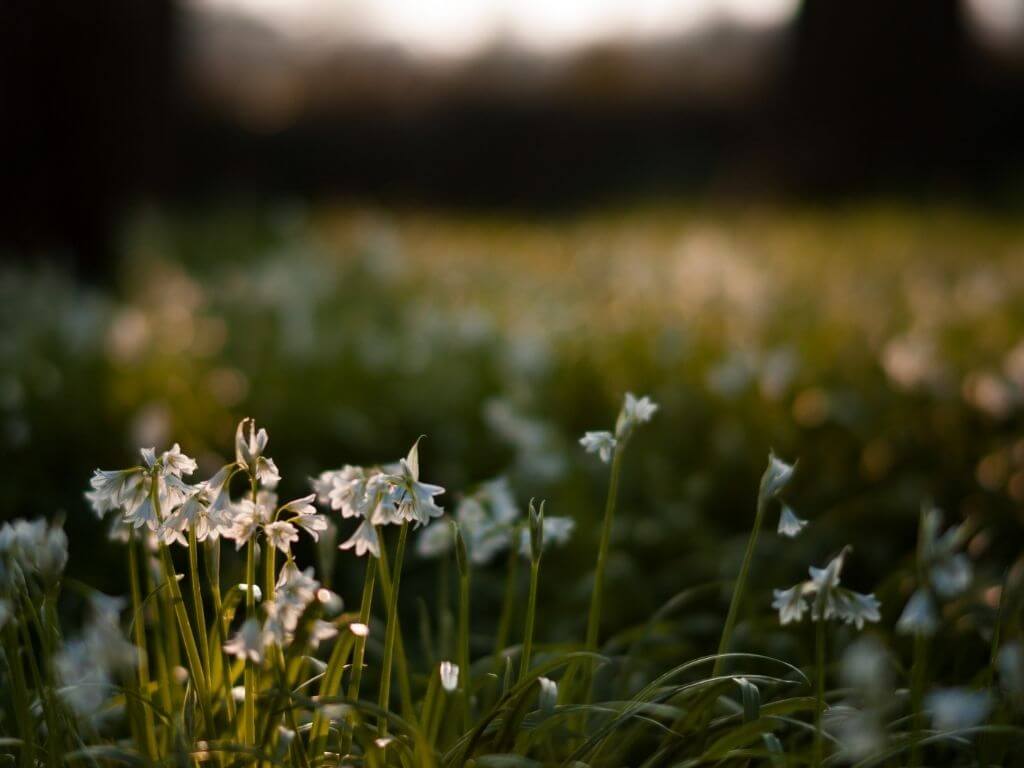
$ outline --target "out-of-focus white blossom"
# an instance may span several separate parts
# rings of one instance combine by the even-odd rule
[[[974,691],[964,688],[946,688],[930,692],[925,699],[925,708],[930,712],[934,726],[940,731],[955,730],[974,727],[985,721],[991,709],[992,701],[988,691]]]
[[[450,661],[442,661],[439,666],[439,674],[442,687],[446,692],[451,693],[455,691],[458,687],[460,670],[458,665]]]
[[[938,617],[934,601],[927,589],[919,588],[912,595],[896,624],[896,631],[904,635],[917,634],[927,636],[933,636],[938,627]]]
[[[225,652],[240,659],[249,660],[255,663],[261,663],[264,650],[264,632],[258,620],[254,618],[249,618],[243,624],[236,634],[223,645]]]
[[[580,438],[579,442],[585,449],[589,453],[597,453],[603,463],[607,463],[610,461],[617,442],[615,437],[608,431],[588,431]]]
[[[649,422],[659,406],[652,401],[650,397],[646,396],[638,398],[628,391],[625,396],[623,406],[617,419],[615,437],[620,440],[627,438],[635,427],[640,424]]]
[[[133,673],[138,651],[125,637],[118,622],[122,601],[103,597],[91,600],[91,618],[80,637],[66,643],[53,657],[55,672],[63,684],[58,692],[79,717],[88,718],[96,714],[107,700],[118,693],[117,685],[121,676]]]
[[[49,584],[62,574],[68,558],[68,542],[66,534],[60,526],[52,526],[42,518],[30,521],[19,518],[0,526],[0,588],[18,570],[25,576],[36,576]]]

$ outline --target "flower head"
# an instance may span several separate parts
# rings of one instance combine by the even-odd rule
[[[603,463],[607,463],[610,461],[617,444],[616,438],[609,431],[587,431],[579,441],[588,453],[597,453]]]
[[[440,517],[444,510],[433,501],[434,497],[444,493],[445,489],[439,486],[420,482],[418,448],[419,440],[412,447],[407,455],[400,463],[399,471],[387,477],[387,481],[394,487],[398,515],[403,521],[414,522],[419,527],[427,525],[432,518]]]
[[[659,407],[647,396],[637,398],[632,393],[626,392],[624,403],[617,420],[615,436],[619,439],[625,439],[636,425],[648,422]]]
[[[772,607],[778,610],[781,625],[800,620],[809,607],[812,621],[825,621],[836,618],[861,629],[865,622],[876,622],[880,620],[880,604],[873,594],[862,594],[840,586],[840,578],[845,558],[849,551],[848,546],[822,570],[812,566],[809,570],[810,579],[785,590],[774,590]]]

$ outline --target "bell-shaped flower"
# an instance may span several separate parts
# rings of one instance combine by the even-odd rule
[[[413,522],[418,527],[427,525],[431,519],[442,516],[444,510],[433,501],[434,497],[444,493],[445,489],[439,486],[421,482],[419,466],[418,448],[419,440],[410,449],[406,458],[401,460],[399,471],[387,478],[397,492],[396,502],[399,516],[406,522]]]
[[[777,530],[778,534],[790,538],[796,537],[808,523],[806,519],[799,518],[789,506],[783,503],[781,507],[780,517]]]
[[[617,444],[616,438],[609,431],[588,431],[580,438],[579,443],[589,453],[597,453],[603,463],[607,463],[610,461]]]
[[[369,553],[375,558],[380,558],[380,544],[376,529],[368,520],[363,520],[350,537],[339,545],[339,550],[354,550],[354,554],[359,557]]]

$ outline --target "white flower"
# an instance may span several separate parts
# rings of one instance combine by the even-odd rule
[[[444,690],[449,693],[454,692],[458,687],[460,669],[458,665],[449,661],[442,661],[439,666],[439,672],[441,684]]]
[[[983,722],[987,718],[992,704],[990,696],[987,691],[974,691],[964,688],[948,688],[933,691],[926,696],[925,706],[931,713],[934,726],[939,730],[956,730],[973,727]]]
[[[941,535],[942,511],[933,508],[923,511],[920,524],[922,528],[921,545],[918,557],[921,565],[926,572],[931,586],[940,597],[949,599],[965,592],[969,586],[973,575],[972,565],[966,555],[955,551],[962,545],[963,531],[962,526],[953,526]]]
[[[167,473],[180,477],[184,475],[192,475],[196,470],[198,465],[195,460],[183,454],[178,443],[174,443],[171,449],[163,453],[160,458],[160,461],[163,465]]]
[[[240,659],[246,659],[257,663],[261,662],[264,648],[264,633],[258,621],[254,617],[246,620],[239,630],[223,647],[228,654]]]
[[[849,550],[848,546],[822,570],[812,566],[809,570],[810,579],[787,590],[774,590],[772,607],[778,610],[781,624],[787,624],[793,621],[799,621],[809,606],[812,621],[824,621],[837,618],[860,629],[866,621],[875,622],[880,620],[880,604],[873,594],[862,594],[840,586],[840,577],[845,557]]]
[[[602,462],[607,463],[610,461],[617,444],[616,438],[609,431],[587,431],[579,441],[588,453],[598,453]]]
[[[786,590],[773,590],[773,597],[772,608],[779,610],[780,621],[782,625],[801,621],[804,613],[809,609],[804,596],[803,585],[797,585]]]
[[[410,450],[406,458],[402,459],[398,473],[389,475],[387,479],[395,488],[398,493],[397,504],[398,514],[404,521],[413,522],[419,527],[428,524],[431,519],[443,515],[443,509],[433,501],[433,497],[443,494],[445,489],[439,486],[420,482],[419,477],[418,440]]]
[[[898,620],[895,628],[898,633],[906,635],[913,634],[928,636],[933,636],[938,627],[938,618],[935,604],[927,590],[918,588],[912,595]]]
[[[792,538],[796,537],[803,529],[807,524],[807,520],[799,518],[788,505],[782,504],[778,526],[777,530],[780,535]]]
[[[361,638],[365,638],[369,636],[369,627],[365,624],[356,622],[349,625],[349,631],[357,637]]]
[[[375,527],[367,520],[363,520],[353,534],[338,546],[340,550],[346,550],[353,549],[356,556],[360,557],[369,552],[373,557],[380,558],[380,544]]]
[[[284,553],[290,552],[291,545],[299,539],[299,535],[297,529],[291,523],[282,521],[276,521],[266,524],[263,528],[264,533],[270,546],[275,547]]]
[[[306,531],[315,541],[319,541],[319,534],[324,531],[328,530],[329,526],[328,520],[322,515],[315,514],[313,515],[306,515],[293,518],[290,522]]]
[[[631,393],[626,392],[624,403],[617,420],[615,436],[620,439],[627,437],[636,425],[650,421],[653,415],[659,407],[647,396],[637,398]]]

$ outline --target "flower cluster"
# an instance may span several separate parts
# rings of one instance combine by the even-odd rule
[[[366,468],[347,465],[340,469],[325,471],[312,481],[315,498],[322,504],[339,512],[343,518],[360,519],[360,524],[352,535],[338,546],[341,550],[353,550],[358,557],[368,553],[375,557],[380,557],[380,541],[377,528],[384,525],[413,523],[416,528],[428,525],[431,520],[442,515],[444,510],[433,499],[445,492],[443,487],[420,481],[418,440],[405,457],[397,463],[380,467]]]
[[[454,516],[473,563],[480,565],[490,562],[499,552],[515,547],[524,558],[530,556],[530,537],[527,522],[511,491],[507,478],[500,477],[481,484],[475,492],[462,498],[456,508]],[[422,557],[436,557],[450,551],[454,545],[454,534],[452,526],[438,526],[429,527],[418,539],[417,548]],[[559,545],[566,543],[571,536],[576,522],[569,517],[544,517],[544,541]]]
[[[823,569],[809,567],[810,578],[786,590],[774,590],[772,607],[778,610],[781,624],[801,621],[805,612],[809,610],[812,621],[826,621],[836,618],[861,629],[865,622],[878,622],[880,618],[880,602],[871,594],[863,594],[840,586],[840,578],[845,558],[851,549],[847,546]]]
[[[963,546],[965,535],[964,526],[953,526],[944,533],[940,533],[942,526],[942,513],[937,509],[929,508],[922,511],[920,523],[917,562],[919,581],[917,588],[908,601],[896,625],[896,630],[902,634],[933,635],[938,628],[937,602],[942,599],[949,600],[965,592],[970,585],[973,574],[973,568],[966,554],[957,551]]]
[[[17,519],[0,527],[0,595],[16,586],[30,576],[37,577],[47,584],[51,583],[63,572],[68,556],[68,543],[66,534],[61,527],[49,525],[43,518],[32,521]],[[3,608],[0,606],[0,626],[3,625]]]
[[[118,685],[120,677],[131,673],[136,663],[138,649],[123,636],[118,617],[123,607],[123,600],[97,594],[90,599],[91,618],[80,637],[66,643],[54,658],[56,672],[63,684],[60,693],[69,706],[81,717],[88,717],[96,713]]]
[[[587,431],[579,441],[588,453],[597,453],[603,462],[608,463],[618,447],[628,440],[636,426],[650,421],[659,406],[647,396],[637,398],[631,393],[626,393],[624,402],[617,419],[614,434],[609,431]]]
[[[249,659],[258,663],[262,661],[267,648],[274,646],[285,648],[293,642],[301,619],[314,602],[325,606],[338,602],[337,596],[327,590],[321,589],[320,584],[313,576],[313,568],[300,569],[290,558],[282,568],[278,576],[273,597],[264,604],[265,619],[262,623],[255,617],[248,618],[235,635],[223,645],[226,652],[241,659]],[[321,642],[337,635],[337,627],[332,623],[315,617],[308,628],[307,642],[314,650]]]
[[[245,419],[237,426],[235,442],[235,461],[222,467],[209,479],[192,484],[183,479],[197,471],[197,462],[182,453],[178,444],[158,455],[153,448],[142,449],[142,464],[122,470],[96,470],[86,495],[96,513],[101,517],[112,511],[121,512],[114,525],[148,529],[165,543],[178,543],[187,546],[190,535],[198,541],[223,537],[234,541],[239,549],[259,532],[268,544],[287,554],[302,529],[315,539],[328,527],[327,519],[318,514],[312,503],[315,498],[313,494],[279,505],[273,490],[281,479],[274,460],[264,454],[270,438],[264,428],[257,429],[252,419]],[[248,476],[253,493],[236,501],[231,498],[230,483],[240,472]]]

